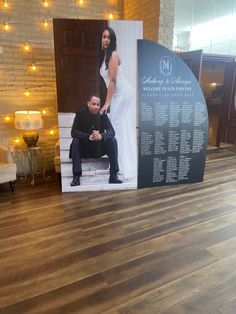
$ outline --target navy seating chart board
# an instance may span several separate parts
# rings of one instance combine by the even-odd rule
[[[150,41],[144,40],[138,40],[138,77],[139,99],[140,106],[139,111],[139,152],[138,175],[138,188],[142,188],[156,186],[174,184],[200,182],[203,180],[208,136],[208,118],[207,109],[204,97],[198,82],[191,71],[183,61],[176,55],[165,47]]]

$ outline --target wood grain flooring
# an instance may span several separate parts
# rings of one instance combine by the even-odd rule
[[[63,313],[111,313],[122,314],[157,313],[180,314],[184,313],[221,314],[236,314],[236,150],[230,148],[208,153],[205,177],[204,182],[200,183],[130,191],[69,193],[62,194],[58,182],[45,183],[33,187],[18,185],[14,194],[9,191],[7,185],[0,185],[0,313],[38,313]]]

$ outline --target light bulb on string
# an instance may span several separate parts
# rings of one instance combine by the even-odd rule
[[[10,120],[10,118],[11,117],[8,116],[4,117],[4,120],[7,122],[11,121]]]
[[[30,96],[30,93],[28,89],[25,89],[24,94],[27,98],[28,97]]]
[[[6,8],[8,8],[8,0],[3,0],[3,6]]]
[[[114,17],[112,13],[109,14],[109,18],[111,21]]]
[[[10,27],[8,23],[9,22],[4,22],[3,27],[5,31],[9,31]]]
[[[43,6],[47,8],[49,5],[48,0],[43,0]]]
[[[15,138],[14,141],[14,142],[16,145],[20,144],[20,139],[19,138]]]
[[[78,2],[81,7],[84,3],[84,1],[83,0],[79,0],[79,2]]]
[[[35,64],[31,64],[31,66],[30,66],[32,71],[34,72],[38,69],[37,68]]]
[[[44,28],[48,28],[49,24],[47,20],[44,20],[43,22],[43,26]]]
[[[30,49],[30,47],[28,43],[27,42],[25,43],[24,44],[23,48],[25,52],[28,52]]]

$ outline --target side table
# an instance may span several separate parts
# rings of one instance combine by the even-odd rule
[[[17,164],[21,170],[20,172],[21,174],[19,177],[19,181],[26,181],[27,177],[27,172],[30,176],[31,178],[31,183],[32,187],[35,183],[35,180],[36,176],[41,176],[43,180],[48,181],[52,178],[50,176],[46,176],[46,168],[47,162],[45,154],[47,147],[41,146],[36,146],[34,147],[15,147],[14,152],[15,160]]]

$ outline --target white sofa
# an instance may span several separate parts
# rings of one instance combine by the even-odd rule
[[[5,146],[1,145],[0,146],[0,184],[3,183],[9,182],[12,193],[14,190],[15,186],[16,174],[17,168],[15,163],[13,163],[12,158],[13,153],[7,148]]]

